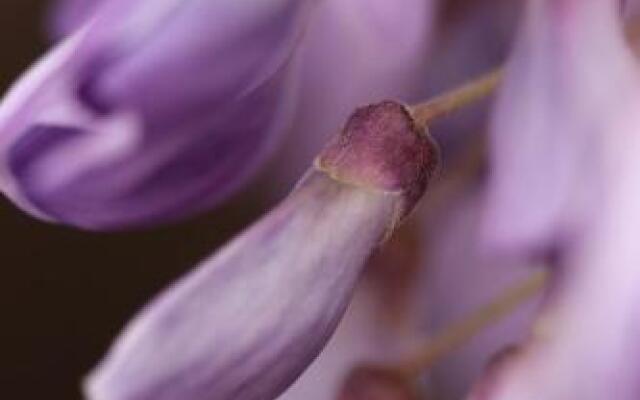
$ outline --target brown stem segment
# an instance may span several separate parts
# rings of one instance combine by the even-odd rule
[[[444,356],[448,354],[472,338],[480,331],[512,313],[516,308],[539,292],[544,286],[548,275],[547,271],[540,271],[509,289],[500,296],[490,303],[482,307],[468,317],[452,325],[431,339],[425,347],[416,354],[400,364],[396,369],[409,376],[413,376],[432,366]]]
[[[497,69],[482,76],[458,88],[421,103],[414,105],[410,108],[417,125],[424,128],[434,119],[448,114],[458,109],[478,101],[487,96],[493,93],[501,81],[503,73],[501,69]]]

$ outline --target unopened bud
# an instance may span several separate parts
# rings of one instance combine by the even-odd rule
[[[427,133],[417,125],[407,107],[394,101],[385,101],[358,109],[350,118],[342,132],[325,149],[316,160],[316,167],[339,181],[377,191],[401,195],[404,199],[400,217],[410,212],[416,202],[423,194],[430,180],[434,176],[439,164],[439,152],[437,146]]]
[[[392,369],[368,366],[356,368],[347,378],[338,397],[338,400],[415,400],[419,399],[416,387],[412,381],[407,376],[403,375]]]

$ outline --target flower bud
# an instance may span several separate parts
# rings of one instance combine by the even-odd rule
[[[377,367],[362,367],[354,370],[347,378],[340,394],[336,400],[416,400],[420,399],[415,384],[406,377],[395,371]]]
[[[60,222],[91,229],[107,229],[159,223],[200,212],[221,202],[243,186],[270,153],[282,133],[291,114],[290,62],[313,1],[194,1],[180,0],[141,2],[112,0],[103,4],[89,21],[69,39],[47,55],[39,67],[26,74],[0,105],[4,178],[1,189],[26,209]]]
[[[430,174],[424,167],[435,163],[428,157],[408,157],[408,165],[399,162],[401,157],[414,154],[413,146],[418,146],[420,154],[436,154],[431,141],[413,138],[419,134],[413,128],[411,117],[402,106],[386,102],[357,111],[336,143],[358,155],[358,161],[341,162],[334,157],[335,143],[324,152],[316,165],[325,166],[334,176],[317,166],[310,169],[291,195],[265,217],[156,299],[127,327],[106,358],[88,379],[87,394],[94,400],[260,400],[271,399],[282,393],[315,358],[332,334],[344,312],[365,262],[417,198],[416,188],[425,188]],[[387,137],[385,153],[376,151],[379,137]],[[408,170],[424,171],[413,179],[405,179]],[[377,174],[357,173],[358,168],[383,173],[384,180]],[[386,135],[381,131],[394,126],[394,135]],[[373,123],[388,120],[394,124]]]
[[[356,110],[348,122],[343,135],[336,137],[316,160],[316,167],[339,181],[350,184],[396,194],[403,193],[406,203],[403,207],[402,216],[409,212],[423,193],[429,180],[437,170],[439,159],[437,147],[430,137],[416,125],[406,107],[393,101],[388,101]]]

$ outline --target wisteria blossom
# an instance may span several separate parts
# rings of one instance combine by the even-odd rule
[[[639,396],[636,332],[639,328],[637,311],[640,255],[636,241],[639,224],[636,200],[640,181],[637,176],[637,151],[640,147],[640,120],[636,111],[640,104],[640,77],[637,64],[625,40],[617,1],[568,1],[530,1],[519,39],[508,70],[508,79],[503,89],[494,127],[495,153],[495,194],[489,201],[491,226],[489,233],[500,245],[542,249],[560,245],[559,275],[552,298],[528,343],[493,373],[481,399],[606,399],[631,399]]]
[[[430,139],[417,129],[408,111],[396,103],[386,102],[364,108],[355,113],[341,134],[323,152],[292,194],[272,212],[186,278],[168,290],[142,313],[125,332],[103,364],[88,381],[88,395],[94,399],[270,399],[283,392],[314,358],[333,332],[367,258],[413,207],[422,194],[438,163],[438,153]],[[386,145],[396,149],[386,152]]]
[[[73,378],[87,400],[539,400],[628,400],[640,398],[640,290],[640,112],[640,8],[635,0],[263,0],[51,0],[44,26],[51,47],[34,65],[22,73],[0,101],[0,191],[20,209],[37,219],[82,230],[174,229],[190,217],[227,233],[234,216],[221,205],[263,215],[247,226],[239,222],[233,238],[218,248],[206,244],[204,260],[135,312],[124,310],[110,332],[121,332],[90,359]],[[147,265],[151,279],[159,266]]]
[[[150,7],[138,2],[108,1],[92,19],[54,49],[37,67],[23,77],[2,104],[3,191],[28,210],[60,222],[93,229],[107,229],[166,221],[206,209],[232,194],[254,173],[284,131],[293,106],[289,75],[294,50],[302,35],[313,1],[277,1],[252,3],[195,1],[164,1]]]
[[[589,218],[605,192],[602,186],[608,179],[602,176],[605,139],[613,139],[607,130],[635,105],[636,65],[623,38],[622,26],[616,1],[593,1],[584,6],[568,0],[558,1],[530,1],[520,37],[512,57],[492,125],[492,181],[486,221],[488,239],[497,246],[549,247],[551,243],[568,238]]]

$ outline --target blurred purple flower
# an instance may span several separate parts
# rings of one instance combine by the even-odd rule
[[[105,4],[91,21],[49,54],[39,67],[26,74],[6,98],[1,108],[3,190],[25,208],[54,220],[91,229],[106,229],[168,221],[206,209],[226,198],[243,185],[272,150],[292,111],[291,74],[287,73],[314,0],[295,1],[281,0],[243,2],[180,0],[147,3],[115,0]]]
[[[640,347],[638,343],[640,291],[640,247],[637,242],[640,232],[639,181],[640,161],[640,76],[637,63],[624,39],[618,1],[532,0],[528,5],[525,21],[510,65],[495,124],[494,193],[488,218],[489,232],[500,244],[527,250],[561,245],[562,250],[553,291],[531,339],[504,365],[488,372],[488,382],[475,400],[539,399],[628,400],[640,398]]]
[[[617,0],[590,1],[583,5],[571,0],[553,1],[529,1],[524,25],[506,73],[506,81],[501,89],[492,124],[491,178],[487,213],[485,217],[487,240],[494,248],[531,252],[542,251],[561,244],[579,232],[601,200],[602,186],[607,177],[602,176],[602,152],[607,139],[612,137],[606,130],[628,110],[636,95],[635,63],[622,36],[622,28]]]
[[[385,102],[361,109],[354,114],[339,137],[326,148],[292,194],[268,215],[188,276],[168,290],[142,312],[125,331],[103,363],[90,377],[87,388],[90,398],[98,400],[206,400],[268,400],[282,393],[313,360],[332,334],[347,305],[365,262],[374,250],[393,230],[422,194],[438,162],[437,151],[429,138],[417,130],[407,110],[397,103]]]
[[[452,197],[425,222],[425,240],[423,246],[427,251],[419,281],[416,303],[421,304],[423,325],[433,332],[441,331],[454,321],[460,321],[475,312],[481,306],[487,304],[518,282],[530,275],[532,269],[528,262],[515,257],[506,257],[487,252],[482,246],[482,214],[484,210],[482,191],[468,186],[460,193]],[[474,382],[480,377],[485,365],[494,353],[527,337],[540,299],[534,299],[522,305],[520,309],[477,335],[462,347],[453,352],[427,372],[433,387],[433,397],[440,399],[462,399]]]

